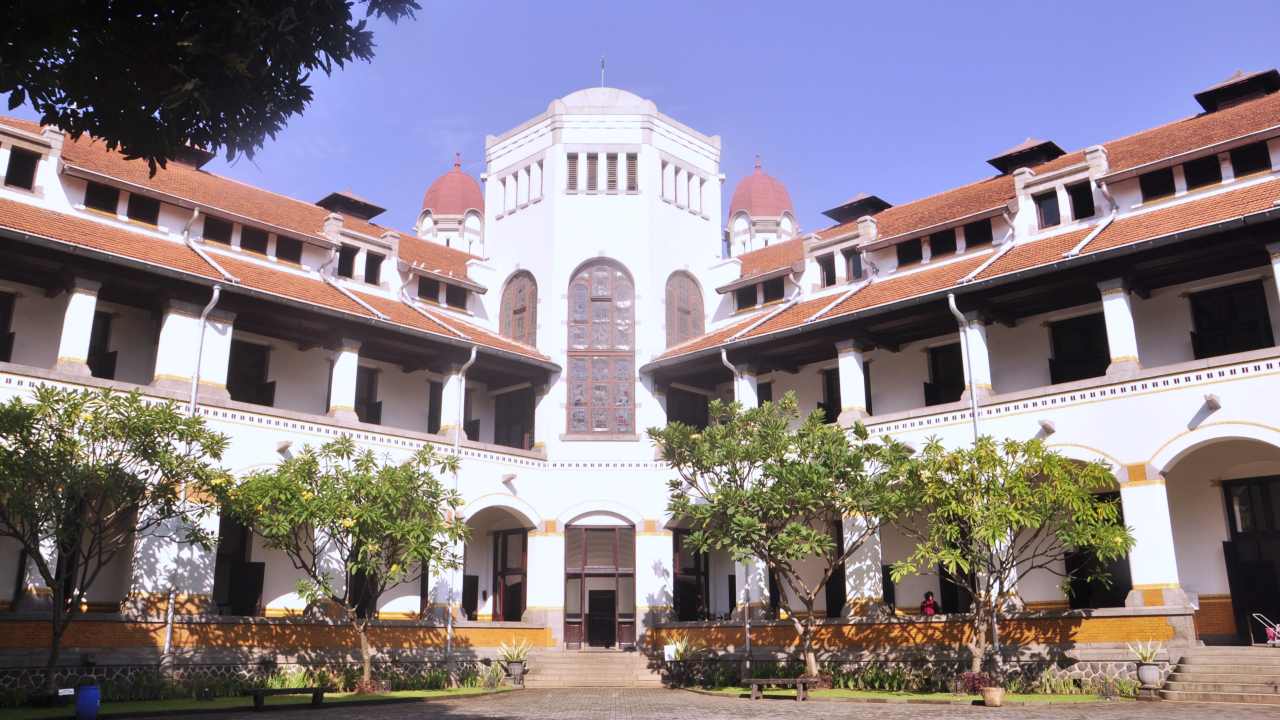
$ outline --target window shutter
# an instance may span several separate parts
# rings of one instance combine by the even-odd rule
[[[610,153],[606,155],[606,188],[609,193],[616,193],[618,190],[618,155],[615,153]]]
[[[626,157],[627,166],[626,189],[629,193],[638,191],[638,154],[634,153],[629,153]]]
[[[566,189],[570,192],[578,192],[578,155],[575,153],[567,154]]]
[[[596,192],[598,189],[598,154],[592,153],[586,154],[587,169],[587,192]]]
[[[585,540],[584,534],[585,530],[580,527],[568,527],[565,532],[566,534],[566,569],[581,570],[583,563],[583,544]]]

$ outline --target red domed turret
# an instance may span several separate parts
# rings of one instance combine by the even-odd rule
[[[430,211],[436,215],[462,215],[471,209],[483,213],[484,203],[483,193],[479,184],[472,176],[461,170],[460,155],[456,155],[453,168],[435,180],[425,193],[422,206],[423,211]]]
[[[740,211],[744,211],[753,218],[778,217],[786,213],[794,215],[793,205],[789,193],[784,185],[777,179],[763,171],[759,157],[757,155],[754,172],[739,182],[734,191],[730,202],[729,217],[731,218]]]

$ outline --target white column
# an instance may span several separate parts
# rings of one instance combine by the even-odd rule
[[[853,340],[846,340],[836,343],[841,409],[839,420],[842,425],[849,425],[866,417],[868,402],[863,365],[864,361],[863,353]]]
[[[1265,249],[1269,252],[1270,262],[1273,272],[1273,279],[1278,293],[1280,293],[1280,242],[1275,242],[1267,244]]]
[[[170,300],[165,305],[158,344],[152,385],[187,393],[196,367],[197,348],[200,348],[201,329],[200,316],[204,307],[192,303]],[[200,366],[199,383],[201,396],[224,400],[229,398],[226,387],[234,320],[234,314],[215,309],[208,315],[203,332],[203,346],[200,352]]]
[[[461,423],[465,421],[462,416],[466,395],[465,378],[459,371],[459,367],[452,367],[446,375],[442,386],[441,401],[441,417],[440,434],[453,440],[455,433],[464,440],[466,436]]]
[[[328,414],[333,417],[349,421],[358,420],[355,409],[357,377],[359,362],[359,352],[361,345],[359,341],[343,338],[339,343],[333,362],[330,384],[330,400]]]
[[[971,393],[977,393],[977,398],[982,399],[992,394],[993,386],[989,352],[985,325],[976,313],[966,313],[963,331],[964,339],[967,343],[967,353],[962,345],[966,383],[966,388],[962,397],[967,400]]]
[[[674,539],[671,531],[661,526],[661,520],[646,519],[636,532],[636,573],[635,577],[636,633],[638,646],[644,643],[643,634],[656,624],[670,619],[673,602],[673,567]]]
[[[734,400],[746,408],[755,408],[758,404],[758,377],[748,364],[735,365],[735,370],[733,384]]]
[[[179,542],[186,528],[175,522],[168,522],[162,527],[135,539],[132,555],[130,589],[126,604],[130,611],[152,618],[162,617],[166,614],[170,591],[174,592],[175,614],[184,615],[213,611],[212,598],[216,557],[214,548],[202,548],[197,543]],[[209,512],[199,520],[199,527],[217,539],[219,527],[219,513]]]
[[[533,623],[544,623],[550,628],[558,644],[563,644],[564,591],[565,577],[564,567],[565,551],[565,540],[563,530],[554,520],[544,521],[541,528],[530,531],[528,541],[527,591],[525,621]]]
[[[1122,279],[1113,279],[1098,283],[1101,295],[1110,355],[1110,364],[1107,369],[1107,376],[1123,378],[1133,376],[1141,367],[1129,291]]]
[[[769,595],[768,575],[765,564],[757,559],[751,559],[744,562],[735,563],[735,582],[738,596],[735,600],[735,617],[741,618],[741,613],[744,609],[749,610],[753,618],[762,617],[768,607]]]
[[[1150,470],[1144,462],[1126,467],[1127,481],[1119,484],[1125,524],[1133,530],[1135,543],[1129,554],[1132,589],[1126,600],[1126,606],[1138,606],[1187,605],[1187,599],[1180,586],[1165,480],[1162,476]]]
[[[883,611],[882,548],[880,535],[878,531],[867,536],[863,543],[846,561],[845,574],[847,606],[856,615],[874,614]],[[863,535],[866,521],[862,516],[843,518],[843,535],[847,550],[855,540]]]
[[[91,332],[96,309],[97,294],[101,286],[100,282],[79,278],[73,278],[67,290],[68,296],[67,304],[65,308],[55,368],[58,371],[87,376],[91,374],[87,363]]]

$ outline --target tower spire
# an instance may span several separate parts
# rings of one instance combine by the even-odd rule
[[[461,163],[461,156],[460,152],[455,152],[454,169],[460,169]]]
[[[606,87],[605,78],[605,58],[602,54],[600,61],[600,87],[602,88]]]

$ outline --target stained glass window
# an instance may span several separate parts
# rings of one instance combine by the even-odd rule
[[[667,347],[671,347],[702,335],[704,331],[704,319],[702,295],[699,286],[692,276],[684,272],[676,272],[669,277],[666,287],[666,327]]]
[[[634,432],[634,289],[629,273],[612,261],[597,260],[580,267],[572,278],[568,294],[569,386],[567,408],[569,432],[581,434],[603,433],[614,434],[630,434]]]

